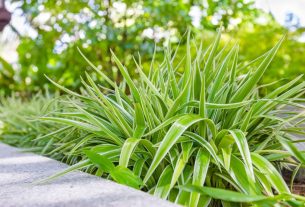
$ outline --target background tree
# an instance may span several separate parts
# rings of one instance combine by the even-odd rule
[[[115,67],[110,57],[110,48],[134,74],[133,56],[138,57],[138,52],[141,56],[143,65],[152,57],[155,41],[160,48],[167,40],[177,44],[194,19],[192,11],[197,10],[197,17],[200,21],[199,30],[206,29],[215,30],[222,21],[226,28],[230,30],[230,25],[233,20],[246,15],[248,19],[258,11],[250,3],[246,3],[242,0],[200,1],[191,0],[187,1],[180,0],[176,1],[152,0],[122,1],[102,0],[79,0],[75,1],[57,0],[27,1],[11,0],[19,5],[32,28],[37,31],[37,37],[21,36],[18,49],[19,59],[19,71],[17,75],[20,81],[16,86],[32,91],[40,90],[43,85],[50,85],[44,76],[44,74],[64,85],[73,88],[78,88],[80,84],[78,77],[83,74],[88,66],[77,51],[77,46],[96,65],[115,78],[120,79],[117,75]]]

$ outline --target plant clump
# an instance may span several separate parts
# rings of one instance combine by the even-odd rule
[[[89,172],[144,191],[164,199],[186,206],[230,206],[234,203],[240,203],[244,206],[296,206],[304,204],[305,197],[293,194],[281,175],[281,170],[285,168],[292,170],[305,166],[305,155],[295,147],[295,134],[304,134],[301,125],[305,119],[304,112],[293,111],[290,107],[304,110],[303,99],[305,82],[300,82],[301,76],[285,84],[263,97],[259,93],[260,87],[258,83],[271,62],[284,39],[284,37],[271,49],[256,59],[245,64],[239,62],[238,44],[228,48],[218,48],[221,35],[220,31],[210,46],[204,50],[202,45],[193,44],[188,33],[186,55],[182,58],[176,57],[177,51],[168,47],[164,52],[164,61],[157,66],[153,59],[148,75],[144,72],[140,61],[136,61],[139,78],[133,81],[128,71],[117,57],[112,53],[112,57],[123,77],[123,81],[119,84],[112,80],[99,70],[85,57],[94,70],[107,82],[107,86],[100,86],[88,73],[83,81],[83,88],[81,94],[71,91],[51,80],[54,84],[67,93],[68,97],[62,98],[63,109],[54,110],[41,117],[38,122],[44,122],[59,127],[48,134],[40,136],[38,140],[52,140],[50,153],[60,152],[63,160],[72,164],[70,168],[49,178],[51,179],[77,169],[83,169]]]

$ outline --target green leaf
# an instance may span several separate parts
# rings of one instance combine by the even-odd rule
[[[278,138],[281,143],[286,150],[288,151],[302,163],[305,164],[305,154],[300,151],[291,141],[280,137]]]
[[[191,142],[181,143],[182,147],[182,152],[179,156],[175,166],[173,174],[171,178],[170,188],[173,188],[181,174],[182,174],[183,170],[185,167],[188,161],[190,156],[191,156],[192,150],[192,144]]]
[[[230,169],[229,173],[234,182],[238,184],[238,186],[244,193],[251,194],[260,194],[260,193],[257,186],[255,181],[249,178],[249,174],[247,168],[247,166],[238,158],[232,154],[231,155]]]
[[[273,59],[275,55],[285,38],[285,35],[268,53],[268,54],[261,63],[258,67],[256,71],[252,74],[251,75],[244,84],[240,86],[231,99],[231,102],[238,102],[244,100],[244,98],[248,96],[255,86],[257,82],[261,79],[262,76],[265,72],[267,68]]]
[[[66,124],[72,126],[78,127],[85,130],[92,131],[99,131],[100,129],[98,127],[91,124],[86,123],[74,120],[62,118],[56,117],[42,117],[39,119],[44,120],[56,122],[63,124]]]
[[[77,48],[79,52],[81,55],[90,66],[103,78],[113,87],[117,86],[116,85],[112,80],[108,78],[108,76],[98,69],[87,57],[83,54],[79,48]]]
[[[170,188],[171,179],[173,175],[173,169],[168,165],[164,170],[161,175],[156,186],[154,193],[155,196],[165,199],[168,197],[170,190],[171,186]]]
[[[142,106],[138,103],[136,103],[135,106],[135,127],[133,135],[134,138],[140,138],[144,133],[146,128],[145,124],[145,120],[141,107]]]
[[[253,163],[259,171],[263,173],[272,185],[278,192],[279,193],[290,193],[289,189],[279,172],[276,169],[268,160],[256,153],[251,153],[251,155]]]
[[[215,199],[219,199],[225,201],[235,202],[248,203],[266,200],[269,199],[265,196],[261,195],[250,195],[244,194],[237,192],[217,188],[207,187],[203,187],[192,185],[186,185],[184,186],[180,186],[179,188],[188,192],[198,193],[209,196]]]
[[[127,70],[122,64],[120,61],[111,50],[111,53],[114,60],[118,67],[118,68],[122,74],[126,81],[128,85],[129,86],[136,103],[139,103],[141,98],[140,97],[140,93],[138,91],[136,86],[130,76]]]
[[[203,186],[205,181],[207,172],[210,166],[210,156],[208,152],[208,151],[200,149],[199,149],[195,160],[194,171],[193,175],[193,179],[192,184],[196,186]],[[200,194],[197,192],[191,192],[191,195],[189,205],[191,207],[196,207],[198,204],[200,198]]]
[[[208,76],[206,84],[208,86],[212,80],[213,68],[213,64],[212,66],[214,59],[220,40],[221,36],[221,28],[219,28],[217,35],[212,45],[212,47],[206,62],[204,68],[204,73]]]
[[[94,164],[99,166],[104,172],[109,173],[113,170],[115,166],[114,165],[111,161],[104,156],[94,152],[93,151],[85,150],[84,152],[90,161]]]
[[[253,168],[252,163],[250,152],[247,140],[243,132],[239,130],[229,130],[229,132],[233,137],[241,154],[241,155],[244,160],[251,178],[253,180],[255,179],[254,176]]]
[[[119,163],[120,166],[127,167],[128,165],[129,160],[131,156],[131,155],[135,149],[138,144],[141,140],[136,138],[128,138],[124,143],[121,151]]]
[[[144,183],[146,183],[150,177],[162,160],[164,158],[171,148],[176,142],[186,129],[195,123],[203,120],[205,119],[195,115],[186,115],[181,117],[172,125],[172,126],[167,133],[163,139],[150,166],[144,179]]]
[[[123,184],[134,188],[139,189],[143,184],[142,180],[137,176],[129,169],[125,167],[120,166],[116,166],[110,173],[111,177],[117,182],[121,184]]]

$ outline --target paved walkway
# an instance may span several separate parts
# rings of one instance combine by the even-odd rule
[[[140,191],[135,190],[131,188],[117,184],[113,182],[78,171],[74,172],[55,180],[48,184],[35,185],[31,185],[32,182],[44,178],[64,169],[67,168],[67,165],[41,156],[30,153],[20,153],[17,149],[0,143],[0,206],[3,207],[76,207],[130,207],[170,207],[175,205],[166,201],[162,200]]]
[[[303,111],[305,110],[301,108],[298,108],[290,106],[291,107],[287,107],[287,111],[295,111],[300,113],[304,113]],[[305,151],[305,142],[300,142],[295,145],[297,146],[299,150]],[[305,140],[305,135],[297,134],[292,134],[295,136],[296,140],[299,139],[301,140]],[[298,126],[301,127],[305,129],[305,124],[304,122],[300,125]],[[295,121],[300,121],[300,119],[298,119]],[[305,130],[303,130],[304,131],[305,133]]]
[[[302,143],[298,143],[297,146],[299,149],[300,150],[305,151],[305,144],[303,141]],[[303,139],[305,139],[304,137]]]

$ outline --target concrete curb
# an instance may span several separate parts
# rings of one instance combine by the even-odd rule
[[[38,185],[29,185],[34,181],[47,177],[57,172],[67,168],[67,165],[48,158],[30,153],[23,153],[12,147],[0,143],[0,206],[11,207],[53,207],[57,206],[64,207],[78,207],[82,206],[99,207],[123,207],[127,206],[138,207],[142,206],[149,207],[173,207],[178,205],[176,205],[143,192],[79,171],[74,172],[60,178],[50,183]]]

